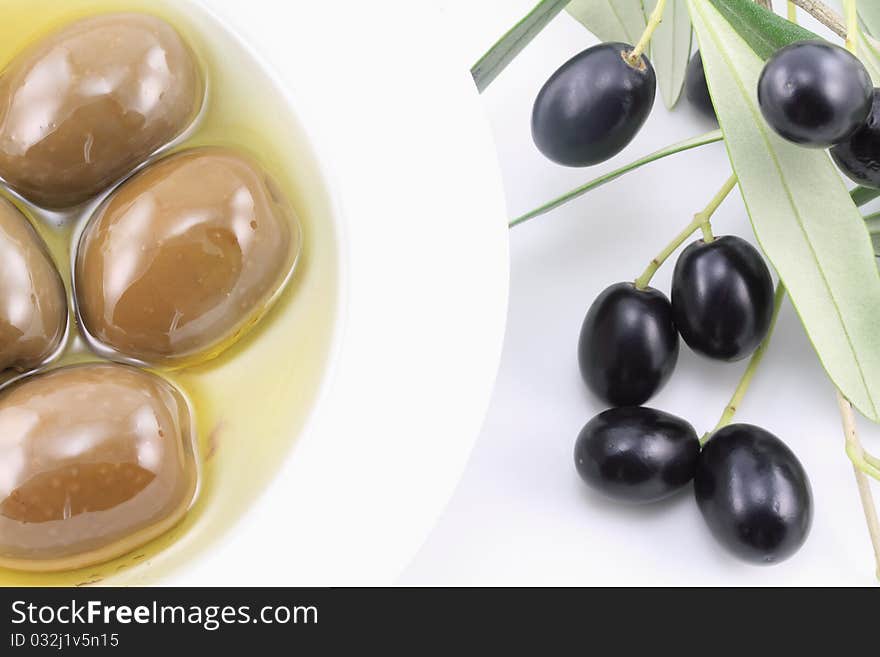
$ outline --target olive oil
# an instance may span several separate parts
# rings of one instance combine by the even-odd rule
[[[191,2],[168,0],[5,0],[0,28],[0,70],[24,48],[66,24],[96,14],[119,11],[139,11],[159,16],[173,25],[197,53],[209,87],[206,104],[197,123],[173,149],[212,145],[227,146],[249,152],[278,182],[297,210],[303,234],[303,249],[290,284],[258,326],[214,360],[200,365],[158,373],[177,385],[190,401],[197,422],[200,479],[197,500],[183,521],[158,539],[113,561],[76,571],[56,573],[27,573],[0,569],[1,586],[118,584],[151,584],[199,556],[234,526],[278,471],[308,420],[325,377],[335,337],[339,296],[339,260],[333,204],[304,132],[289,102],[243,45],[201,7]],[[29,217],[47,245],[70,292],[72,246],[95,204],[64,215],[43,212],[18,199],[12,199]],[[71,313],[71,323],[64,353],[48,367],[101,360],[87,349]]]

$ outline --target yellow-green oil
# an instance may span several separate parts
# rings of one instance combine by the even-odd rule
[[[110,562],[76,571],[56,573],[29,573],[0,569],[0,586],[118,584],[151,584],[196,558],[236,524],[279,470],[310,415],[326,373],[336,330],[339,292],[337,236],[332,204],[320,171],[294,110],[253,58],[201,8],[187,0],[4,0],[0,25],[0,71],[7,66],[20,51],[56,29],[81,18],[114,11],[138,11],[160,16],[174,25],[194,49],[203,66],[209,89],[207,104],[196,129],[177,149],[214,144],[240,148],[254,155],[277,180],[298,211],[303,231],[303,251],[292,281],[273,308],[252,331],[217,358],[196,367],[161,373],[180,387],[192,403],[198,429],[200,480],[198,498],[185,519],[174,529],[150,543]],[[71,241],[82,218],[54,226],[40,219],[40,213],[17,201],[46,241],[69,289]],[[83,350],[72,321],[72,338],[65,354],[53,366],[96,359]]]

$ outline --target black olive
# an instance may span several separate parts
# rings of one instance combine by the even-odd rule
[[[745,424],[727,425],[714,434],[702,451],[698,460],[694,484],[696,500],[704,518],[715,538],[733,554],[747,561],[759,564],[777,563],[793,555],[805,542],[811,525],[813,504],[809,480],[801,464],[789,448],[774,435],[756,426]]]
[[[626,43],[604,43],[581,52],[556,71],[542,88],[535,102],[532,117],[532,131],[534,142],[543,154],[557,163],[569,166],[588,166],[602,162],[614,156],[630,143],[650,114],[656,94],[656,77],[650,62],[642,55],[639,69],[625,62],[624,56],[634,48]]]
[[[646,407],[621,407],[608,410],[591,419],[579,434],[575,447],[574,456],[578,473],[585,482],[608,497],[622,501],[644,503],[660,500],[676,492],[692,480],[700,450],[699,440],[693,427],[687,421],[667,413]]]
[[[676,264],[673,276],[671,298],[675,324],[685,342],[695,351],[712,358],[728,361],[735,361],[749,356],[767,335],[773,316],[773,285],[769,269],[756,249],[743,239],[733,236],[724,236],[707,243],[701,240],[690,245],[683,251]]]
[[[708,118],[717,121],[715,109],[709,91],[702,59],[699,51],[694,54],[689,63],[686,74],[685,93],[688,100],[692,105]]]
[[[758,98],[761,110],[768,124],[785,139],[802,145],[825,148],[843,142],[864,124],[871,110],[873,91],[871,79],[863,64],[844,48],[822,41],[805,41],[786,46],[773,55],[764,67],[758,83]]]
[[[860,128],[847,140],[831,148],[831,154],[838,166],[847,176],[860,185],[880,189],[880,89],[874,88],[872,108],[865,124]]]
[[[674,324],[671,304],[665,295],[651,287],[640,291],[631,283],[619,283],[606,288],[594,302],[588,311],[581,330],[578,348],[579,365],[583,379],[591,391],[605,401],[614,406],[638,406],[650,399],[666,382],[674,369],[679,354],[679,338]]]

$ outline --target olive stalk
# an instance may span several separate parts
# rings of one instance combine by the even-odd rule
[[[797,5],[790,0],[788,0],[787,5],[787,17],[790,22],[797,24],[798,21],[797,16]]]
[[[656,5],[648,21],[645,29],[639,41],[635,46],[633,50],[626,54],[624,58],[630,66],[639,69],[643,67],[641,60],[642,56],[647,49],[654,33],[661,23],[667,0],[658,0]]]
[[[654,275],[662,265],[691,235],[699,229],[703,231],[704,241],[711,242],[714,238],[711,229],[710,221],[715,212],[737,184],[738,180],[735,174],[732,174],[722,187],[716,194],[704,210],[696,214],[691,222],[652,260],[642,274],[635,280],[635,288],[644,290],[649,284]]]
[[[653,276],[667,259],[695,232],[699,229],[706,223],[706,219],[698,214],[649,264],[645,270],[635,281],[635,288],[643,290],[648,287]]]
[[[832,9],[819,0],[791,0],[791,3],[801,8],[835,33],[842,38],[846,38],[847,34],[847,29],[841,17]]]
[[[714,241],[714,236],[711,225],[711,223],[708,219],[701,223],[700,227],[703,237],[703,242],[708,243]]]
[[[876,573],[877,578],[880,579],[880,522],[870,486],[870,482],[854,456],[865,455],[857,432],[855,418],[851,403],[837,390],[837,396],[845,437],[847,453],[853,461],[854,471],[859,492],[875,557]]]
[[[700,441],[704,446],[717,431],[731,423],[744,398],[746,393],[765,354],[771,340],[786,291],[784,286],[780,281],[776,288],[770,326],[767,334],[753,354],[730,400],[726,406],[718,423],[712,431],[705,434]]]
[[[880,521],[870,486],[869,476],[880,481],[880,461],[865,451],[858,436],[852,405],[838,389],[837,396],[845,436],[846,452],[853,465],[856,482],[875,558],[875,576],[880,580]],[[846,48],[857,57],[858,29],[857,0],[844,0],[844,8],[846,20]],[[866,222],[870,226],[871,222],[870,217]]]

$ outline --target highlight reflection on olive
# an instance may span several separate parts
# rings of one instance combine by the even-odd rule
[[[0,372],[12,368],[23,372],[38,367],[58,349],[65,333],[68,315],[66,295],[62,281],[43,243],[26,218],[12,203],[0,197]]]
[[[251,326],[266,309],[289,277],[300,249],[300,229],[293,209],[267,174],[250,158],[225,148],[202,148],[179,153],[150,166],[120,187],[101,208],[84,231],[77,255],[75,289],[83,328],[97,341],[123,355],[145,363],[161,365],[202,360],[218,353]]]
[[[185,398],[169,383],[155,375],[115,363],[65,367],[29,378],[0,393],[0,566],[22,570],[45,571],[80,568],[122,555],[168,530],[182,518],[195,496],[197,473],[193,441],[193,422]]]
[[[0,177],[24,197],[43,207],[57,209],[75,206],[101,193],[187,129],[195,118],[204,99],[204,84],[195,56],[173,27],[157,17],[133,13],[115,13],[79,20],[43,38],[15,58],[0,75]]]

